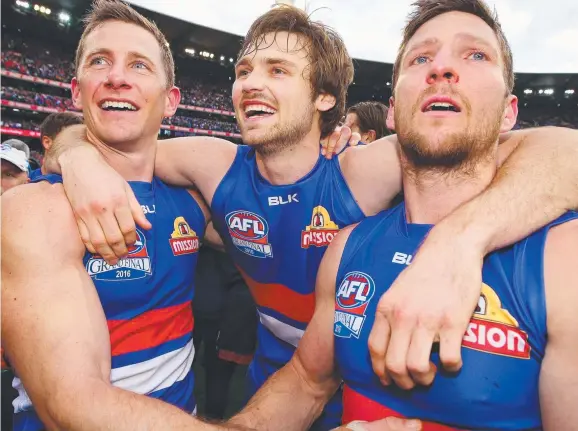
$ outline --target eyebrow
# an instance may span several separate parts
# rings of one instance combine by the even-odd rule
[[[469,42],[477,44],[482,45],[491,52],[492,57],[498,61],[498,54],[496,50],[489,42],[482,38],[475,36],[471,34],[462,32],[457,34],[457,38],[462,40],[466,42]]]
[[[85,58],[87,59],[96,55],[100,54],[112,56],[113,52],[109,49],[105,48],[97,48],[87,53]],[[136,51],[129,51],[128,56],[132,58],[141,59],[147,61],[151,66],[155,67],[154,62],[150,58],[143,54]]]
[[[432,37],[433,38],[428,38],[422,41],[410,46],[407,50],[405,55],[404,58],[410,53],[419,49],[426,47],[435,45],[439,45],[440,42],[438,38]]]
[[[294,69],[297,67],[295,63],[286,59],[270,57],[266,57],[260,61],[268,65],[282,65],[288,68]],[[235,68],[242,66],[246,66],[251,64],[251,59],[245,57],[236,63]]]

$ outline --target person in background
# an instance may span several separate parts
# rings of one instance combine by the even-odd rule
[[[41,124],[40,129],[41,136],[40,137],[43,148],[46,152],[50,148],[56,136],[65,128],[72,125],[82,124],[83,120],[82,116],[78,114],[70,112],[60,112],[56,113],[53,113],[47,116]],[[30,178],[32,181],[43,174],[42,167],[41,166],[30,173]]]
[[[30,149],[28,145],[24,142],[23,141],[18,139],[13,138],[5,141],[3,143],[24,152],[27,160],[30,158]]]
[[[1,170],[2,174],[1,179],[1,194],[10,189],[19,185],[26,184],[29,182],[28,170],[29,166],[28,160],[25,152],[16,148],[4,142],[1,147]]]
[[[353,133],[359,133],[362,142],[366,143],[370,143],[391,134],[387,127],[386,122],[388,111],[387,106],[379,102],[371,101],[364,101],[356,104],[350,107],[347,111],[344,124],[350,128]]]
[[[200,250],[195,282],[196,290],[193,305],[193,313],[195,317],[194,339],[195,349],[199,353],[202,343],[204,347],[203,354],[196,359],[201,359],[205,377],[205,385],[195,388],[200,399],[205,399],[204,406],[200,407],[200,414],[211,419],[224,419],[226,410],[235,400],[229,400],[229,390],[234,372],[240,366],[247,366],[252,359],[256,344],[257,320],[257,310],[249,289],[229,255],[222,251],[204,245]]]

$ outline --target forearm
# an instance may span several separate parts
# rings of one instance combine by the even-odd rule
[[[314,421],[321,413],[325,405],[337,389],[339,381],[336,377],[319,385],[313,385],[303,379],[292,361],[272,376],[257,392],[242,411],[230,420],[227,424],[239,425],[261,431],[303,431],[308,429]]]
[[[546,139],[553,139],[546,130],[528,136],[525,142],[519,146],[505,162],[489,187],[474,199],[463,205],[440,223],[432,231],[432,236],[441,239],[449,234],[460,237],[478,249],[484,254],[517,242],[570,209],[578,208],[578,132],[567,129],[557,129],[555,134],[561,138],[555,141],[545,142]]]
[[[190,414],[162,401],[116,388],[102,381],[88,382],[84,385],[82,393],[66,391],[53,391],[48,402],[46,413],[43,418],[48,429],[73,431],[126,430],[158,430],[162,429],[175,430],[214,431],[241,431],[245,428],[205,423]]]

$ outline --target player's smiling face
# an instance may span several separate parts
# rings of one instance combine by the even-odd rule
[[[138,142],[144,138],[151,139],[156,137],[163,117],[173,115],[180,100],[180,93],[176,87],[167,88],[167,78],[164,70],[161,50],[158,42],[152,34],[140,26],[119,21],[109,21],[100,25],[87,35],[84,41],[84,52],[78,70],[78,76],[72,82],[73,99],[76,106],[83,110],[85,122],[89,128],[99,139],[112,146]]]
[[[253,46],[236,64],[236,78],[232,92],[233,102],[238,123],[245,143],[256,146],[264,151],[269,147],[277,147],[298,141],[311,132],[313,125],[319,123],[319,109],[327,110],[332,106],[324,107],[318,98],[313,97],[309,73],[310,61],[307,48],[307,43],[303,37],[292,33],[280,32],[276,33],[268,33],[258,40],[258,46]]]

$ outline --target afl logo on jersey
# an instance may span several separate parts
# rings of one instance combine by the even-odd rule
[[[354,271],[346,274],[340,284],[336,294],[334,325],[334,335],[343,338],[359,337],[364,322],[366,317],[366,310],[369,302],[373,296],[375,291],[375,284],[373,280],[369,275],[362,272]]]
[[[263,258],[272,257],[272,248],[268,241],[269,228],[265,219],[257,214],[249,211],[239,210],[227,214],[226,221],[232,241],[236,248],[244,253],[254,257]]]
[[[310,223],[302,232],[301,239],[301,247],[306,249],[311,246],[320,247],[324,247],[328,246],[339,231],[339,226],[331,220],[329,213],[323,206],[318,206],[313,209],[312,216]]]
[[[88,273],[94,280],[107,281],[123,281],[144,278],[152,273],[151,260],[146,245],[146,236],[137,228],[137,240],[133,246],[129,247],[127,256],[119,260],[116,265],[109,265],[100,255],[96,254],[92,255],[86,262],[86,269]]]

